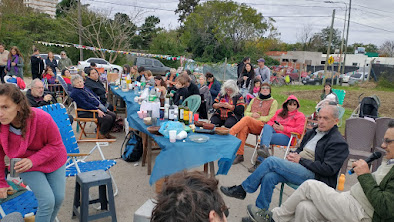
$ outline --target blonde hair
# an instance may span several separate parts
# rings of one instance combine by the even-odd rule
[[[151,71],[150,70],[146,70],[145,72],[147,76],[147,77],[151,77],[153,75]]]

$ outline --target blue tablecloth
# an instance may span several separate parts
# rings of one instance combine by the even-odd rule
[[[124,92],[114,89],[112,85],[110,90],[113,90],[114,94],[121,96],[125,101],[127,105],[128,120],[131,127],[140,131],[152,137],[155,142],[157,142],[162,150],[156,158],[152,173],[149,181],[151,185],[159,179],[183,170],[197,167],[209,162],[214,161],[219,159],[218,164],[219,167],[217,173],[226,175],[231,167],[237,151],[241,143],[239,139],[231,135],[217,135],[203,134],[210,138],[206,143],[197,143],[190,141],[187,137],[184,142],[182,141],[178,141],[174,143],[170,143],[168,138],[151,134],[147,131],[147,127],[135,112],[139,110],[139,105],[134,102],[135,93],[129,92]],[[160,124],[165,121],[158,121],[158,124]],[[188,136],[189,136],[195,133],[189,133]]]
[[[137,96],[134,91],[123,92],[118,86],[110,85],[110,88],[112,92],[116,95],[120,97],[126,102],[127,106],[127,115],[128,113],[127,119],[130,124],[131,120],[129,117],[130,115],[131,114],[135,113],[140,110],[140,106],[138,103],[134,102],[134,98]]]

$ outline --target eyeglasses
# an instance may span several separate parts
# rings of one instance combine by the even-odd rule
[[[394,142],[394,139],[391,140],[387,138],[386,138],[382,140],[382,143],[388,145],[393,142]]]
[[[261,87],[261,89],[270,89],[270,87]]]
[[[65,54],[60,54],[63,55],[67,55]]]

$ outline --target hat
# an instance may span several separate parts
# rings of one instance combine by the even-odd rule
[[[265,64],[265,59],[263,58],[261,58],[256,61],[258,62],[264,62]]]

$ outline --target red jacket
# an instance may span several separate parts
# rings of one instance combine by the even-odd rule
[[[272,126],[276,120],[278,122],[285,127],[283,131],[275,131],[278,133],[284,134],[288,136],[289,137],[291,137],[291,133],[295,133],[302,134],[304,130],[305,120],[305,115],[297,109],[295,111],[289,112],[287,117],[283,118],[277,115],[284,109],[282,108],[278,110],[277,110],[275,114],[267,123],[267,124]],[[290,95],[287,99],[282,105],[288,101],[288,100],[293,99],[297,101],[299,105],[299,103],[298,99],[293,95]]]
[[[4,156],[6,155],[10,158],[29,158],[32,162],[33,166],[26,172],[35,171],[39,171],[45,173],[49,173],[53,172],[65,164],[67,159],[67,153],[61,137],[60,133],[56,124],[50,115],[44,111],[36,108],[31,108],[32,114],[30,118],[28,118],[25,124],[27,124],[27,130],[24,138],[9,131],[9,125],[0,125],[0,188],[8,187],[9,186],[5,180],[5,171]]]

